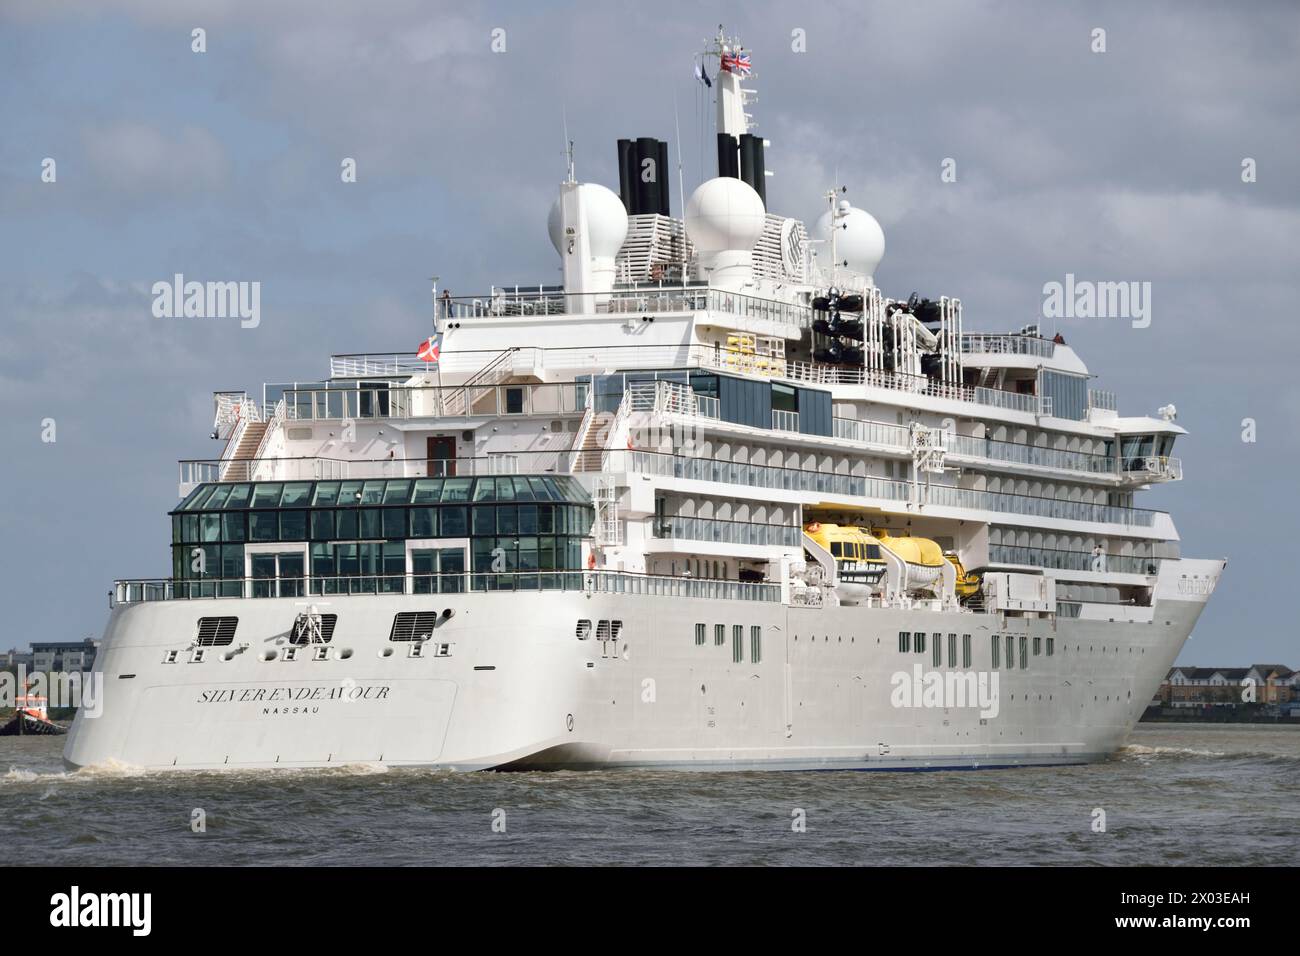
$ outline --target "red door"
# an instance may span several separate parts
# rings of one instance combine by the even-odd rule
[[[450,477],[456,475],[456,458],[455,438],[443,436],[435,436],[427,438],[427,475],[431,477]]]

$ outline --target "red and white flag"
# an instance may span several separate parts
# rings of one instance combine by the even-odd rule
[[[435,364],[439,361],[439,357],[442,335],[440,332],[431,336],[421,343],[417,351],[417,357],[423,361],[430,364]]]

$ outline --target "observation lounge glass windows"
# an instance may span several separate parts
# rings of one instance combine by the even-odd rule
[[[446,548],[442,549],[414,549],[411,554],[414,593],[450,593],[463,591],[465,587],[465,554],[463,548]]]
[[[593,515],[586,492],[571,477],[549,475],[204,484],[198,487],[172,512],[173,572],[195,596],[216,596],[216,579],[231,579],[219,589],[237,597],[242,586],[245,543],[308,542],[306,567],[289,575],[300,579],[310,572],[313,594],[407,589],[406,540],[472,539],[471,549],[453,569],[438,559],[436,574],[481,572],[474,588],[545,588],[576,585],[545,572],[580,570],[582,538],[589,536]],[[279,578],[260,561],[259,578]],[[201,558],[191,562],[196,547]]]

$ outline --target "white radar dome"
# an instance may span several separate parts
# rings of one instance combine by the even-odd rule
[[[765,211],[763,203],[757,192],[747,183],[733,177],[718,177],[702,183],[690,197],[685,210],[685,228],[690,239],[698,251],[708,254],[734,250],[750,251],[761,235],[765,224]]]
[[[626,238],[629,224],[627,212],[619,196],[605,186],[594,183],[582,183],[578,188],[588,224],[590,256],[594,259],[612,259],[616,257]],[[564,255],[563,230],[561,200],[557,198],[548,215],[547,227],[551,241],[557,253]]]
[[[875,218],[864,210],[849,206],[846,213],[836,224],[840,227],[835,237],[835,257],[839,263],[847,263],[848,269],[866,276],[873,276],[885,253],[886,244],[883,230]],[[829,240],[831,233],[831,215],[829,211],[821,216],[816,225],[817,238]],[[824,255],[829,258],[831,248],[828,244],[822,247]],[[847,202],[842,200],[840,208],[842,213]]]

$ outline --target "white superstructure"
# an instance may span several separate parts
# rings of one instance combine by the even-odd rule
[[[875,282],[886,240],[876,219],[834,191],[814,228],[765,209],[763,148],[744,111],[748,54],[721,36],[704,68],[717,72],[719,174],[682,199],[683,217],[670,216],[666,144],[654,139],[620,140],[620,192],[567,177],[545,224],[562,264],[563,286],[507,287],[439,303],[440,360],[434,365],[408,353],[335,355],[321,381],[267,384],[260,399],[220,392],[214,401],[222,458],[182,462],[170,578],[119,582],[96,667],[105,679],[103,716],[77,718],[64,751],[68,763],[187,768],[318,766],[357,762],[455,767],[922,768],[1074,763],[1101,758],[1121,745],[1190,633],[1225,563],[1183,558],[1170,516],[1135,506],[1136,492],[1181,476],[1173,411],[1123,417],[1070,346],[1027,329],[1002,335],[967,332],[959,299],[888,296]]]

